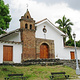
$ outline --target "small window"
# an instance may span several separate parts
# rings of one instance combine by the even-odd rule
[[[30,23],[30,29],[32,29],[32,25]]]
[[[26,30],[28,27],[28,25],[26,23],[25,26]]]
[[[45,27],[47,26],[44,26],[43,31],[45,34],[47,31],[47,29]]]
[[[27,16],[27,19],[29,19],[29,16]]]

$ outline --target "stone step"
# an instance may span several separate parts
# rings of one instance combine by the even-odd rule
[[[59,62],[61,60],[59,59],[33,59],[31,60],[26,60],[22,62]]]
[[[54,65],[62,65],[63,63],[59,61],[61,60],[57,59],[34,59],[32,60],[27,60],[22,62],[22,64],[27,65],[25,64],[29,65],[28,64],[34,65],[39,64],[43,66],[44,64],[44,66],[47,65],[51,66]]]
[[[25,65],[36,65],[39,64],[37,65],[47,66],[45,65],[49,66],[58,65],[62,65],[63,63],[58,62],[60,63],[54,62],[28,62],[24,63],[21,64]]]

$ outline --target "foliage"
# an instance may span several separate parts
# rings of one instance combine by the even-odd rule
[[[66,43],[66,46],[74,46],[74,40],[72,38],[70,41],[69,39]],[[76,41],[76,47],[80,47],[80,40],[78,41]]]
[[[66,46],[74,46],[74,40],[72,39],[70,39],[66,42]]]
[[[54,23],[58,23],[59,25],[59,27],[58,28],[62,31],[69,36],[69,39],[72,39],[71,33],[72,29],[71,30],[71,25],[73,25],[72,21],[71,23],[69,18],[68,20],[65,16],[65,14],[62,18],[62,19],[63,20],[59,19]],[[63,39],[65,40],[67,39]],[[64,42],[65,42],[66,41],[64,41]]]
[[[9,29],[9,23],[11,20],[11,16],[9,14],[9,5],[7,5],[9,4],[5,5],[3,0],[0,0],[0,35],[6,32],[3,30],[6,30],[8,27]]]
[[[80,40],[76,42],[76,46],[79,47],[80,47]]]
[[[6,66],[0,66],[0,80],[4,80],[4,77],[7,77],[8,74],[14,74],[15,73],[15,74],[21,73],[22,74],[23,73],[24,74],[24,77],[27,77],[27,80],[50,80],[49,76],[51,75],[51,72],[66,72],[66,74],[70,75],[71,79],[73,76],[77,77],[76,73],[75,73],[75,70],[73,70],[72,68],[66,66],[63,66],[63,65],[55,65],[55,66],[40,66],[40,65],[31,65],[31,66],[8,66],[6,65]],[[62,78],[64,78],[63,75]],[[63,80],[64,80],[64,79]]]

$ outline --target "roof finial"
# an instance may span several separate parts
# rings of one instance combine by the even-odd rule
[[[28,4],[26,4],[27,6],[27,12],[28,10]]]

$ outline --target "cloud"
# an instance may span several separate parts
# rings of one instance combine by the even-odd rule
[[[42,3],[46,3],[47,5],[52,4],[54,4],[64,2],[64,0],[32,0],[35,1]]]
[[[4,4],[8,4],[12,1],[10,0],[2,0],[6,3]]]
[[[80,0],[32,0],[35,1],[42,3],[46,3],[48,5],[52,5],[56,4],[61,3],[63,2],[68,4],[70,8],[71,8],[75,9],[80,10]]]
[[[29,6],[28,8],[30,12],[31,16],[35,21],[36,19],[36,22],[45,18],[48,18],[51,22],[57,26],[57,24],[55,24],[55,20],[56,22],[60,17],[60,19],[65,15],[67,19],[68,17],[71,21],[72,22],[74,23],[74,26],[72,26],[72,31],[73,29],[72,34],[74,31],[77,35],[76,37],[78,41],[80,38],[80,36],[78,36],[80,31],[80,27],[79,29],[80,23],[80,11],[69,7],[71,6],[68,4],[69,2],[67,1],[67,3],[65,2],[61,2],[64,0],[44,0],[43,1],[47,1],[48,4],[48,1],[53,1],[51,2],[55,4],[52,4],[48,5],[44,2],[39,2],[37,1],[42,1],[42,0],[4,0],[5,2],[9,4],[10,8],[10,12],[11,14],[12,20],[10,24],[10,27],[8,31],[15,30],[13,29],[20,28],[20,24],[19,19],[22,18],[20,17],[24,15],[27,9],[27,5],[26,4],[30,5]],[[69,1],[73,1],[71,0],[69,0]],[[77,1],[79,0],[75,0]]]
[[[29,1],[35,1],[39,3],[44,3],[48,5],[52,5],[56,4],[60,3],[59,4],[63,2],[63,3],[67,3],[71,9],[72,8],[78,10],[80,10],[80,0],[28,0],[27,2],[27,0],[26,1],[24,0],[23,1],[22,3],[26,4],[24,3],[28,4],[26,3]],[[11,1],[15,2],[15,4],[19,4],[21,1],[20,0],[16,0],[16,3],[15,0],[4,0],[6,4],[7,3],[11,3]]]
[[[80,10],[80,0],[66,0],[66,2],[70,5],[68,6],[74,9],[79,10]]]

